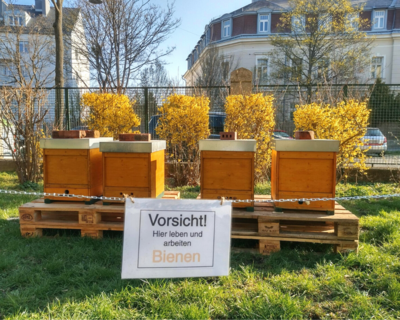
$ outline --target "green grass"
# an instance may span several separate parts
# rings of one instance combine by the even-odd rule
[[[400,199],[379,200],[361,200],[342,203],[361,218],[362,231],[360,254],[334,255],[330,246],[322,245],[282,243],[282,251],[269,256],[246,253],[231,254],[231,273],[228,277],[151,280],[120,280],[122,241],[121,234],[107,234],[102,241],[79,237],[79,232],[48,233],[48,237],[29,239],[20,238],[18,221],[5,219],[16,215],[18,205],[30,199],[26,197],[0,195],[0,319],[88,319],[173,318],[190,319],[194,318],[289,319],[311,318],[316,319],[348,318],[355,319],[398,319],[400,315]],[[338,186],[338,195],[357,195],[399,192],[400,188],[393,184],[371,184],[361,185],[347,184]],[[0,177],[0,188],[18,188],[15,175],[2,173]],[[198,188],[186,187],[180,189],[182,197],[195,198],[199,192]],[[257,186],[257,193],[269,193],[269,184]]]

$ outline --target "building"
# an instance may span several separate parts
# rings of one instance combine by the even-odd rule
[[[188,86],[194,85],[199,72],[199,60],[211,45],[217,47],[222,55],[237,62],[238,66],[246,68],[252,71],[256,70],[256,76],[267,75],[272,67],[265,55],[273,48],[268,38],[279,31],[277,26],[283,13],[291,9],[287,0],[276,0],[272,1],[260,0],[252,0],[252,3],[212,21],[205,27],[205,31],[194,49],[187,58],[188,69],[183,76]],[[372,50],[370,70],[366,70],[360,82],[370,82],[379,77],[383,79],[387,84],[400,84],[400,0],[350,0],[355,5],[365,4],[361,18],[371,21],[371,27],[366,29],[367,35],[375,37]]]
[[[35,73],[38,77],[37,81],[43,86],[48,87],[53,87],[55,82],[55,45],[53,24],[55,20],[55,8],[51,7],[49,0],[35,0],[33,5],[29,5],[7,4],[4,0],[0,0],[0,86],[11,85],[19,85],[12,75],[15,73],[15,58],[13,58],[17,49],[13,50],[11,45],[13,41],[20,42],[13,48],[18,48],[20,57],[22,61],[27,60],[22,69],[23,77],[28,78],[32,77],[32,72],[33,65],[40,65],[40,72]],[[82,34],[83,26],[80,16],[79,10],[74,8],[63,8],[64,52],[65,55],[64,64],[65,87],[81,87],[90,86],[90,71],[89,64],[85,56],[78,53],[78,51],[72,50],[78,34]],[[32,55],[40,52],[42,58],[37,59],[35,63],[28,63]],[[41,24],[39,31],[36,34],[33,28],[37,27],[39,19]],[[41,45],[47,49],[42,51]]]

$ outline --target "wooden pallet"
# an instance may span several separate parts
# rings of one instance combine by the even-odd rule
[[[341,252],[358,249],[359,227],[359,219],[353,214],[337,203],[335,207],[335,215],[326,215],[325,212],[288,210],[281,212],[275,212],[272,203],[255,203],[255,212],[249,212],[242,208],[233,208],[232,215],[232,239],[251,239],[259,241],[258,253],[267,254],[280,250],[280,241],[320,243],[333,244],[336,252]],[[61,202],[50,204],[44,204],[43,199],[24,204],[19,209],[21,234],[26,237],[33,236],[42,236],[42,229],[77,229],[82,231],[80,235],[101,238],[105,230],[123,231],[124,213],[124,206],[120,204],[113,204],[105,207],[100,202],[93,205],[87,205],[83,203]],[[179,198],[179,193],[170,192],[167,196],[174,198]],[[269,199],[271,196],[255,196],[255,199]]]
[[[20,225],[21,234],[25,237],[38,236],[42,236],[43,229],[57,229],[80,230],[82,236],[89,236],[95,238],[102,238],[104,231],[123,231],[124,225],[124,205],[120,204],[114,204],[106,206],[99,202],[93,205],[87,205],[83,202],[57,202],[49,204],[45,204],[43,199],[38,199],[19,207]],[[163,199],[180,199],[180,191],[166,191]]]
[[[319,243],[330,244],[334,245],[335,252],[344,252],[350,250],[358,250],[359,228],[359,218],[337,203],[335,205],[335,215],[327,215],[325,212],[283,209],[283,212],[275,212],[272,203],[259,203],[255,202],[255,212],[248,212],[242,209],[236,208],[233,209],[232,238],[237,239],[250,239],[259,240],[259,252],[263,254],[269,254],[280,250],[280,241],[300,242]],[[255,200],[269,199],[272,197],[268,196],[255,196]]]

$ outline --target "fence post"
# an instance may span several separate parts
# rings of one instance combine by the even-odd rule
[[[149,96],[148,87],[145,87],[144,90],[145,100],[144,104],[145,118],[145,133],[149,133]]]
[[[70,125],[70,117],[69,110],[68,93],[68,88],[64,88],[64,96],[65,102],[66,118],[66,128],[67,130],[71,130]]]
[[[346,102],[348,95],[348,85],[346,85],[348,84],[344,85],[343,90],[344,95],[344,99]]]

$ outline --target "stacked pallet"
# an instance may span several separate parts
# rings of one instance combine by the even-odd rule
[[[286,209],[281,212],[275,212],[272,203],[260,203],[256,202],[254,212],[250,212],[243,208],[233,208],[232,215],[232,226],[231,239],[251,239],[259,241],[258,253],[269,254],[280,250],[280,243],[283,241],[333,244],[336,252],[341,252],[358,249],[359,227],[359,219],[353,214],[340,205],[336,203],[334,215],[327,215],[326,212],[292,210]],[[104,205],[100,202],[93,205],[86,205],[82,203],[61,203],[45,204],[42,198],[24,205],[19,208],[21,234],[25,237],[36,236],[42,236],[42,229],[76,229],[81,230],[81,235],[96,238],[101,238],[104,230],[123,231],[124,225],[124,204],[118,204]],[[180,199],[179,192],[166,190],[163,199]],[[256,196],[255,200],[271,199],[270,196]]]
[[[23,205],[19,208],[20,226],[21,233],[23,237],[42,236],[43,229],[56,229],[81,230],[81,236],[89,236],[93,238],[102,238],[104,231],[123,231],[124,227],[124,204],[103,205],[102,201],[92,205],[88,205],[83,202],[79,203],[63,202],[57,202],[50,204],[45,204],[43,199],[39,199]],[[172,199],[170,200],[180,199],[180,191],[165,191],[162,199]]]
[[[232,238],[237,239],[252,239],[259,240],[259,252],[262,254],[269,254],[280,250],[280,243],[283,241],[317,243],[330,244],[334,245],[335,252],[342,252],[358,249],[359,229],[359,218],[337,203],[335,205],[335,211],[334,215],[328,215],[323,211],[313,211],[284,209],[283,212],[275,212],[274,208],[272,203],[259,203],[255,202],[255,212],[248,212],[242,209],[237,208],[233,209]],[[271,196],[255,196],[255,200],[271,199]]]

